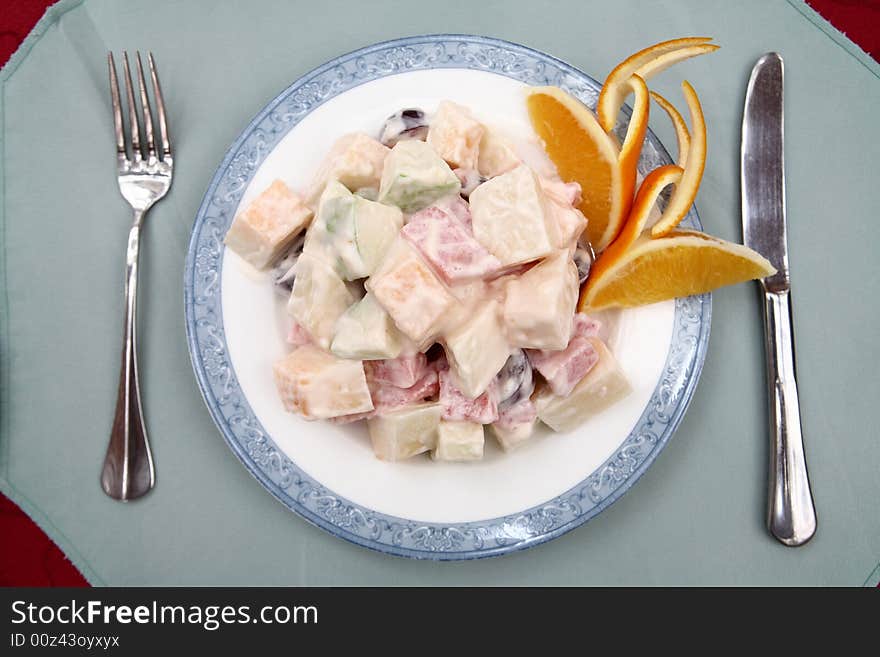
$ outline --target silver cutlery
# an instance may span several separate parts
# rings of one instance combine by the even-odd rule
[[[155,484],[155,471],[141,406],[137,359],[136,318],[139,246],[141,230],[147,211],[166,194],[171,185],[173,168],[172,150],[167,128],[165,107],[152,54],[148,54],[149,70],[158,122],[158,136],[154,130],[153,118],[140,53],[136,57],[140,113],[136,106],[135,95],[127,51],[123,53],[123,78],[126,92],[127,124],[122,110],[115,63],[112,53],[107,54],[117,153],[117,177],[121,194],[133,209],[134,220],[129,233],[126,255],[124,330],[122,360],[115,413],[108,447],[101,475],[101,485],[107,495],[122,502],[144,496]],[[138,114],[143,116],[144,140],[142,144]]]
[[[747,90],[742,130],[741,171],[743,232],[745,245],[767,257],[778,272],[760,281],[763,299],[771,439],[767,522],[770,533],[786,546],[800,546],[810,540],[816,531],[817,523],[804,451],[795,366],[793,323],[791,308],[784,184],[783,61],[780,55],[770,52],[759,59],[753,68]]]

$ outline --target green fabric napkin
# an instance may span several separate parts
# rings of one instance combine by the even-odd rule
[[[446,584],[863,584],[880,560],[880,446],[875,412],[880,396],[876,246],[880,146],[878,66],[803,4],[754,0],[669,2],[563,0],[552,4],[506,0],[415,2],[130,2],[91,0],[57,5],[2,72],[0,350],[0,487],[48,531],[92,583],[121,585],[206,584]],[[198,204],[227,147],[261,107],[298,76],[343,52],[391,37],[440,32],[487,33],[554,54],[601,80],[619,59],[654,42],[685,35],[714,35],[722,50],[686,63],[657,78],[651,85],[670,99],[680,99],[679,81],[689,78],[702,98],[709,129],[709,158],[697,204],[706,231],[727,239],[740,240],[739,137],[745,84],[754,61],[768,49],[782,52],[786,65],[787,194],[802,407],[808,459],[819,516],[819,532],[810,545],[793,551],[773,541],[764,530],[767,430],[760,309],[753,284],[723,290],[715,295],[712,340],[700,386],[676,437],[630,493],[589,524],[537,549],[498,559],[460,563],[415,562],[359,549],[316,529],[277,503],[241,467],[210,420],[191,373],[184,332],[182,274],[189,233]],[[105,58],[107,49],[152,50],[158,61],[177,153],[174,187],[148,217],[142,252],[140,327],[143,399],[157,466],[157,487],[147,498],[124,506],[105,497],[97,484],[115,398],[122,324],[122,272],[129,213],[116,188]],[[660,112],[650,124],[666,144],[674,143],[673,130]]]

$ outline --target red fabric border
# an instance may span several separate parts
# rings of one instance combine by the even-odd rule
[[[13,502],[0,493],[0,536],[5,537],[0,542],[0,586],[88,586],[87,582],[58,548]],[[880,0],[808,0],[808,4],[875,59],[880,55]],[[13,0],[4,4],[0,17],[0,65],[5,64],[50,5],[54,4],[53,0]]]

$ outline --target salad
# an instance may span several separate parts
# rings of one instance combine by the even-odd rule
[[[483,457],[485,427],[505,451],[531,438],[539,421],[556,431],[568,431],[627,395],[631,388],[601,336],[599,322],[577,310],[579,291],[592,263],[579,184],[562,182],[549,160],[537,163],[500,132],[476,120],[468,108],[444,100],[431,116],[419,109],[405,109],[388,119],[376,138],[360,133],[343,136],[332,146],[308,189],[298,193],[278,179],[236,216],[226,236],[226,245],[252,266],[269,271],[274,285],[288,300],[290,352],[274,365],[274,377],[283,407],[308,420],[366,421],[376,457],[393,462],[427,452],[437,461],[469,461]]]

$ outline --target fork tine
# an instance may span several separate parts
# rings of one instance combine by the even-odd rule
[[[114,58],[112,52],[108,52],[108,64],[112,106],[114,117],[114,125],[116,140],[117,153],[125,156],[125,145],[118,83]]]
[[[159,125],[161,134],[162,146],[164,156],[171,157],[171,144],[166,122],[166,116],[164,103],[160,85],[152,53],[148,52],[148,60],[158,115]]]
[[[148,158],[152,160],[156,156],[156,152],[154,140],[152,115],[149,100],[147,93],[141,58],[138,50],[136,54],[137,64],[137,72],[139,89],[144,122]]]
[[[130,124],[130,131],[132,143],[133,159],[139,162],[142,158],[142,153],[140,143],[139,129],[137,112],[136,112],[131,74],[127,51],[123,51],[124,66],[125,70],[124,82],[125,82]]]

